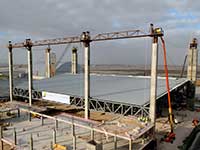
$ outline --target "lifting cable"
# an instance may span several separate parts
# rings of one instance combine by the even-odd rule
[[[169,118],[170,125],[171,131],[172,134],[173,132],[173,118],[172,111],[171,102],[170,89],[169,85],[168,72],[167,61],[166,48],[164,39],[161,37],[159,38],[161,38],[162,46],[164,54],[164,67],[166,79],[166,85],[168,97],[168,104]]]

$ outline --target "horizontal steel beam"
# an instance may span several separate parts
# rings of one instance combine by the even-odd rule
[[[140,30],[130,30],[128,31],[112,32],[108,33],[104,33],[98,34],[92,37],[89,42],[96,41],[114,40],[120,39],[135,38],[149,37],[158,36],[163,36],[163,34],[162,33],[158,34],[159,33],[155,33],[149,34],[151,33],[145,33]],[[44,40],[32,41],[32,46],[40,46],[53,45],[64,44],[73,43],[77,43],[84,42],[84,39],[81,38],[81,36],[76,36],[72,37],[66,37],[62,38],[48,39]],[[23,43],[17,43],[10,45],[13,48],[19,48],[26,47],[26,42],[21,42]]]

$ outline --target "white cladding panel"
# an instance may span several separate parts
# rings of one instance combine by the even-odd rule
[[[50,92],[42,91],[42,97],[45,101],[46,100],[54,101],[67,104],[70,104],[70,97],[71,96],[62,94],[54,93]]]

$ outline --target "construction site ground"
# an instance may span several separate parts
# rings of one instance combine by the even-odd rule
[[[28,149],[28,147],[31,132],[33,137],[37,143],[35,149],[48,149],[52,146],[52,142],[53,130],[55,127],[55,123],[51,120],[46,118],[44,121],[44,126],[41,126],[41,121],[37,118],[33,118],[31,122],[28,121],[27,113],[23,112],[21,115],[20,119],[15,117],[16,119],[9,120],[9,117],[13,117],[11,116],[1,116],[1,126],[5,125],[6,121],[6,117],[8,117],[7,119],[10,124],[7,124],[6,127],[5,134],[8,138],[13,139],[13,128],[15,127],[18,134],[18,138],[17,142],[22,147],[19,149]],[[161,117],[156,120],[156,132],[157,144],[158,150],[178,150],[178,146],[183,145],[182,141],[190,134],[194,127],[192,122],[194,118],[200,119],[200,112],[194,111],[184,110],[176,111],[174,110],[173,112],[178,123],[174,125],[174,131],[176,135],[176,139],[173,143],[167,143],[160,140],[166,133],[170,131],[169,121],[167,117]],[[137,122],[137,119],[132,119],[115,114],[92,111],[90,117],[92,121],[88,125],[92,125],[105,123],[104,124],[106,128],[106,123],[111,125],[107,130],[111,129],[119,133],[121,132],[125,133],[119,128],[115,128],[120,125],[129,125],[131,129],[137,126],[141,126],[141,124]],[[49,108],[48,115],[60,117],[69,119],[68,115],[72,115],[76,117],[84,118],[84,111],[82,108],[78,108],[74,106],[65,105],[61,104],[57,104],[45,101],[35,101],[32,110],[39,111],[43,111]],[[57,140],[59,144],[64,145],[68,144],[68,149],[72,149],[72,142],[70,134],[70,126],[63,123],[59,123],[59,127],[57,131]],[[83,129],[79,129],[81,130],[76,130],[79,132],[77,141],[77,145],[80,149],[84,149],[85,145],[85,141],[90,141],[90,132]],[[113,141],[113,137],[107,137],[102,134],[95,133],[95,139],[99,141],[104,143],[104,148],[108,149],[112,149],[114,144]],[[28,107],[28,103],[14,101],[13,103],[7,102],[0,103],[1,110],[18,106],[26,108]],[[128,141],[124,140],[118,139],[118,149],[123,150],[128,149]],[[198,86],[196,92],[197,102],[200,98],[200,89]],[[4,117],[4,123],[2,123],[2,118]],[[127,132],[131,130],[128,128]],[[167,115],[167,109],[166,112]]]
[[[72,121],[71,115],[73,115],[73,121],[79,124],[83,125],[94,126],[99,129],[116,134],[121,136],[128,137],[131,135],[136,137],[139,134],[145,131],[148,127],[139,121],[134,117],[129,116],[127,117],[121,115],[99,112],[91,111],[91,116],[90,114],[91,121],[88,122],[77,118],[81,117],[82,119],[84,116],[84,112],[82,108],[78,108],[73,106],[69,106],[61,104],[54,104],[47,102],[36,101],[31,109],[33,111],[40,112],[44,112],[48,109],[48,114],[57,118],[63,119],[67,121]],[[6,126],[6,130],[4,130],[4,137],[8,139],[8,140],[13,139],[13,130],[17,131],[17,144],[19,149],[25,150],[29,148],[30,135],[32,135],[34,144],[34,149],[51,149],[52,144],[55,125],[55,121],[51,119],[47,118],[44,119],[44,125],[41,125],[41,120],[37,117],[32,118],[31,121],[28,121],[28,113],[22,111],[20,117],[13,116],[4,116],[3,124],[2,125]],[[72,141],[71,130],[71,126],[59,121],[56,131],[57,142],[61,145],[67,145],[68,149],[72,149],[73,144]],[[77,149],[85,149],[86,142],[91,140],[91,131],[83,128],[76,128],[77,142]],[[114,149],[114,137],[103,134],[94,131],[94,139],[103,143],[103,149]],[[14,108],[18,107],[23,108],[29,108],[27,103],[13,101],[12,103],[8,102],[1,104],[1,110],[9,108]],[[117,138],[117,145],[118,149],[123,150],[129,149],[128,148],[129,141],[123,139]],[[140,138],[139,140],[135,140],[134,148],[138,149],[146,143],[142,143]],[[132,129],[137,129],[135,128],[139,128],[141,132],[135,131]]]
[[[176,138],[173,144],[164,142],[161,142],[160,140],[164,135],[165,133],[170,131],[170,126],[167,117],[159,118],[157,119],[156,124],[157,135],[158,143],[158,150],[178,150],[178,146],[181,146],[184,139],[189,136],[194,127],[193,122],[192,124],[193,119],[197,119],[200,120],[200,112],[195,110],[194,111],[184,110],[177,111],[173,110],[174,115],[178,122],[178,124],[175,124],[174,127],[174,131],[176,135]],[[194,103],[200,103],[200,87],[197,86],[196,89],[196,102]],[[166,112],[167,114],[167,109]]]
[[[200,112],[199,112],[184,110],[180,111],[174,111],[174,114],[179,123],[174,125],[174,131],[176,135],[176,138],[174,142],[173,143],[161,142],[161,140],[160,140],[166,133],[170,131],[170,126],[167,117],[157,119],[156,126],[156,130],[157,134],[156,134],[158,141],[158,150],[178,150],[178,146],[181,146],[184,139],[190,134],[194,127],[193,123],[192,122],[194,118],[196,118],[200,119]]]

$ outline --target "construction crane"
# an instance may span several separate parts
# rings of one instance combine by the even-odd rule
[[[187,61],[187,55],[185,55],[184,62],[183,64],[181,73],[180,78],[182,78],[184,73],[186,61]]]
[[[62,60],[69,49],[69,48],[71,45],[72,44],[68,44],[65,48],[57,62],[55,68],[56,66],[56,69],[60,67],[58,66],[62,64],[59,64],[63,61]]]
[[[127,30],[129,31],[112,32],[108,33],[104,33],[98,34],[94,36],[89,39],[89,42],[96,41],[113,40],[120,39],[131,38],[148,37],[158,36],[163,36],[163,32],[145,33],[143,31],[139,30]],[[35,46],[39,46],[56,45],[61,44],[76,43],[83,42],[87,39],[83,39],[82,36],[76,36],[74,37],[68,37],[62,38],[50,39],[44,40],[32,41],[32,43],[30,39],[29,39],[22,43],[18,43],[12,44],[12,48],[20,48],[28,46],[26,42],[31,42],[31,46],[33,47]],[[87,34],[90,32],[83,32],[83,34]],[[157,30],[161,28],[156,28]]]
[[[153,46],[152,50],[156,54],[152,55],[152,67],[153,71],[151,72],[156,72],[157,68],[157,55],[158,37],[162,37],[164,35],[163,32],[162,28],[154,28],[152,23],[150,26],[151,32],[147,33],[146,33],[141,30],[132,30],[116,32],[103,33],[92,36],[91,37],[89,31],[81,33],[81,36],[68,37],[52,39],[33,41],[30,40],[32,39],[26,39],[25,42],[12,44],[10,41],[8,47],[9,50],[10,64],[10,78],[14,78],[12,76],[12,49],[15,48],[20,48],[25,47],[28,51],[28,68],[29,76],[28,74],[29,82],[29,104],[31,107],[32,103],[32,85],[33,87],[32,78],[32,47],[41,46],[55,45],[62,44],[74,43],[78,43],[82,42],[84,46],[85,50],[85,57],[84,70],[85,68],[84,75],[84,89],[85,95],[84,93],[85,107],[85,119],[89,119],[89,111],[88,106],[89,108],[90,86],[90,78],[89,74],[90,70],[90,43],[96,41],[115,40],[119,39],[136,38],[141,38],[148,37],[153,38]],[[150,91],[151,96],[150,103],[150,118],[153,124],[155,124],[155,113],[156,93],[157,73],[152,73],[151,92]],[[10,95],[12,98],[12,89],[13,87],[9,88],[11,89]],[[13,86],[12,79],[10,81],[10,85]]]

